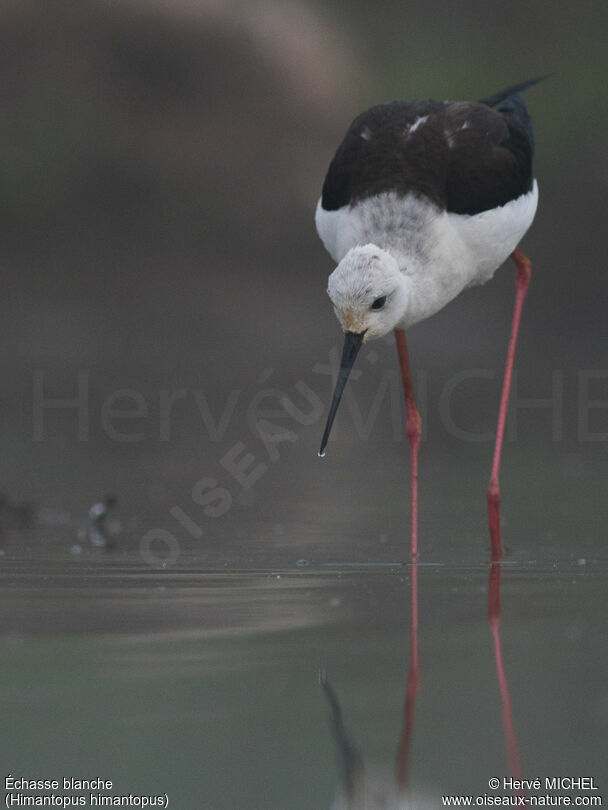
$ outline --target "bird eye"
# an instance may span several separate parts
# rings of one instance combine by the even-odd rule
[[[386,296],[381,296],[373,301],[372,306],[371,304],[371,309],[378,310],[382,308],[385,305],[386,301]]]

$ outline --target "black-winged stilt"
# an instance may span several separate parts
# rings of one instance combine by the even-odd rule
[[[418,556],[417,477],[421,422],[415,403],[405,333],[407,328],[437,312],[467,287],[487,282],[510,254],[516,265],[516,296],[498,419],[495,447],[487,498],[493,559],[501,558],[499,469],[514,355],[522,307],[530,277],[530,263],[517,246],[534,219],[539,192],[532,171],[534,143],[530,119],[520,92],[543,78],[529,80],[477,102],[421,101],[383,103],[364,112],[352,122],[329,167],[315,214],[316,228],[328,252],[338,264],[329,278],[328,293],[345,334],[341,365],[320,449],[322,457],[346,381],[362,343],[395,331],[407,411],[407,435],[411,446],[412,556]]]

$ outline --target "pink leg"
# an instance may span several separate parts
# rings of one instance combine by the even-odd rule
[[[493,461],[487,497],[492,559],[496,560],[502,557],[503,551],[500,528],[500,498],[499,475],[502,448],[516,345],[523,304],[527,291],[531,274],[531,265],[529,259],[517,248],[510,256],[517,266],[516,277],[516,295],[501,398],[498,419]]]
[[[418,553],[418,454],[421,432],[421,419],[416,406],[413,389],[406,338],[404,330],[395,329],[395,335],[404,389],[407,415],[406,430],[411,449],[411,553],[413,562],[417,559]]]

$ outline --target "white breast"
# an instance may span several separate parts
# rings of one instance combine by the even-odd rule
[[[373,243],[395,254],[404,251],[410,252],[423,249],[425,240],[424,235],[430,233],[434,222],[441,213],[439,209],[425,198],[409,194],[403,197],[395,192],[384,192],[365,199],[352,206],[346,206],[334,211],[327,211],[321,207],[321,198],[316,207],[315,222],[318,233],[324,245],[337,264],[352,247]]]
[[[470,271],[472,284],[474,278],[480,276],[480,282],[487,279],[515,248],[532,223],[538,203],[538,186],[535,180],[531,191],[502,206],[473,215],[465,215],[442,212],[431,203],[413,195],[401,197],[393,192],[386,192],[364,200],[352,206],[345,206],[332,212],[323,209],[319,198],[315,215],[316,228],[325,247],[337,264],[352,247],[370,242],[395,252],[430,252],[423,247],[426,240],[431,253],[448,252],[455,247],[455,242],[460,242],[465,249],[462,258],[474,264]]]
[[[486,282],[515,249],[533,221],[538,201],[538,187],[535,180],[531,191],[504,205],[475,215],[460,215],[443,211],[426,199],[414,195],[400,196],[393,192],[386,192],[334,211],[325,211],[318,202],[315,218],[318,233],[330,255],[338,263],[352,247],[373,243],[394,255],[411,284],[411,302],[406,323],[400,324],[406,328],[438,311],[467,287]]]

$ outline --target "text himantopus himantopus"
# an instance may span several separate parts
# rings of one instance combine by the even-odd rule
[[[530,277],[530,263],[517,246],[534,219],[539,192],[532,173],[533,131],[521,92],[542,79],[529,80],[477,102],[419,101],[386,103],[365,111],[353,121],[329,166],[314,219],[323,244],[338,265],[329,278],[328,293],[345,334],[341,365],[319,453],[324,455],[333,421],[349,374],[362,343],[395,331],[407,411],[407,435],[411,446],[412,556],[418,556],[418,451],[422,424],[415,403],[405,333],[407,328],[437,312],[467,287],[487,282],[510,254],[516,265],[516,296],[498,419],[494,455],[487,498],[493,559],[501,558],[499,469],[514,355],[522,307]]]

